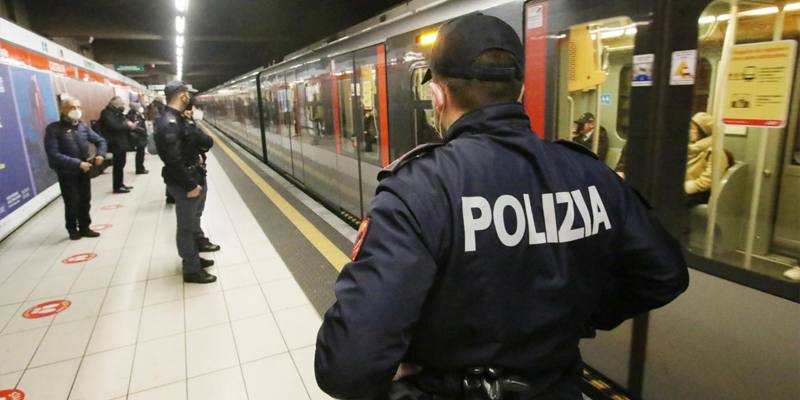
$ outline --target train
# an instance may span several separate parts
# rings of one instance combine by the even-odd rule
[[[796,399],[800,394],[800,285],[796,279],[800,253],[800,147],[797,104],[800,96],[796,45],[800,32],[800,1],[629,0],[413,0],[293,53],[277,64],[258,68],[200,94],[206,121],[346,219],[354,222],[365,216],[377,184],[377,171],[415,146],[440,139],[433,129],[430,95],[422,80],[438,26],[453,18],[478,11],[508,21],[523,41],[526,53],[524,102],[534,133],[547,140],[571,139],[577,116],[590,111],[608,136],[608,150],[602,160],[642,193],[669,231],[683,242],[691,276],[690,289],[675,302],[580,344],[585,363],[638,399]],[[688,206],[684,187],[690,119],[697,112],[707,112],[714,117],[713,148],[710,173],[713,178],[707,203]],[[756,78],[778,83],[769,95],[774,115],[748,114],[767,89],[745,85]]]
[[[59,119],[58,102],[65,95],[81,100],[84,122],[98,119],[101,111],[113,96],[120,96],[127,104],[131,101],[142,101],[151,94],[145,86],[80,54],[4,19],[0,19],[0,241],[5,238],[37,212],[60,195],[56,174],[49,168],[44,148],[45,126]]]

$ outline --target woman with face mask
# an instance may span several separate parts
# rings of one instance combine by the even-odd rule
[[[59,121],[49,124],[45,130],[45,147],[50,167],[56,171],[65,207],[66,228],[71,240],[77,240],[83,237],[96,237],[100,234],[90,229],[91,221],[90,215],[91,187],[89,173],[92,168],[101,166],[104,160],[107,149],[106,141],[86,125],[81,122],[82,113],[80,101],[70,98],[66,98],[61,101],[60,109],[61,117]],[[89,145],[94,144],[94,149]]]
[[[687,195],[687,204],[690,206],[707,203],[709,198],[712,184],[712,149],[714,125],[714,118],[706,112],[699,112],[693,116],[690,122],[689,135],[688,155],[684,188]],[[727,152],[724,159],[723,172],[731,165]]]

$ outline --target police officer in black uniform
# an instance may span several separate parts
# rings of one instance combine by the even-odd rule
[[[212,138],[196,125],[194,109],[195,100],[193,97],[187,109],[182,113],[186,126],[189,131],[189,141],[196,150],[201,160],[201,169],[206,172],[206,165],[207,155],[214,143]],[[195,240],[200,252],[215,252],[220,250],[221,246],[213,243],[205,234],[200,223],[205,206],[207,196],[201,196],[196,215],[196,226],[198,229],[195,233]],[[205,173],[203,174],[202,185],[206,194],[208,191],[208,181]]]
[[[125,103],[121,97],[115,96],[110,101],[106,108],[101,112],[100,121],[103,134],[109,143],[109,147],[113,155],[113,174],[112,185],[113,193],[129,193],[133,187],[124,184],[124,168],[126,164],[126,158],[129,145],[129,138],[130,132],[137,126],[132,122],[127,120],[124,113]]]
[[[436,126],[443,133],[443,143],[421,146],[381,170],[375,197],[357,235],[351,262],[345,266],[335,285],[337,301],[327,312],[317,338],[315,367],[318,386],[337,398],[444,399],[581,399],[579,341],[595,328],[610,329],[638,314],[665,305],[686,289],[689,277],[679,244],[660,226],[640,197],[590,152],[572,142],[556,143],[541,141],[532,131],[521,100],[524,65],[524,49],[514,30],[500,19],[475,13],[443,24],[431,54],[429,76]]]
[[[172,81],[165,86],[167,105],[155,124],[155,141],[158,153],[165,165],[162,170],[162,176],[167,186],[167,190],[175,200],[175,207],[177,219],[176,241],[179,254],[183,261],[183,277],[185,282],[202,283],[213,283],[217,278],[203,269],[212,266],[214,261],[201,258],[195,236],[200,230],[199,208],[204,204],[206,194],[204,165],[200,156],[201,151],[197,145],[193,132],[181,114],[183,113],[191,102],[192,94],[197,92],[191,86],[181,81]]]

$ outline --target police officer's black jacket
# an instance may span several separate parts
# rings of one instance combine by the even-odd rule
[[[87,160],[90,155],[89,143],[95,145],[95,156],[106,157],[107,145],[105,140],[86,125],[82,123],[75,124],[62,118],[61,120],[51,123],[46,127],[45,140],[45,147],[50,167],[60,175],[79,175],[84,173],[80,168],[80,163]]]
[[[129,146],[128,137],[131,131],[127,123],[128,121],[123,111],[109,105],[101,111],[100,119],[103,135],[109,142],[110,151],[115,152],[127,151]]]
[[[373,397],[385,392],[401,360],[420,365],[429,382],[436,382],[436,375],[456,374],[471,366],[497,366],[528,379],[533,388],[522,399],[545,393],[562,379],[576,377],[580,364],[578,343],[587,326],[609,329],[633,316],[668,303],[688,286],[688,274],[679,244],[659,225],[639,196],[612,171],[595,158],[569,146],[540,140],[532,131],[522,105],[516,103],[488,106],[463,115],[448,131],[443,144],[405,163],[397,163],[381,181],[354,248],[354,261],[345,266],[335,285],[337,302],[326,312],[317,342],[315,366],[318,385],[332,396],[343,398]]]
[[[179,185],[187,191],[191,191],[200,183],[201,175],[195,166],[201,151],[193,140],[190,128],[178,111],[170,107],[166,107],[154,124],[154,139],[158,153],[165,165],[162,170],[162,176],[166,184],[174,184]]]

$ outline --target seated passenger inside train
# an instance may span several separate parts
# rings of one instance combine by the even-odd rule
[[[595,117],[591,112],[586,112],[574,121],[575,125],[575,129],[572,131],[571,140],[591,150],[593,141],[593,134],[596,128]],[[599,142],[597,154],[599,159],[605,162],[609,146],[608,135],[606,129],[600,125],[599,130]]]
[[[712,148],[713,140],[712,136],[715,124],[714,119],[710,114],[703,112],[698,112],[690,120],[688,153],[684,186],[687,197],[687,205],[691,206],[708,203],[712,182]],[[723,172],[729,168],[733,161],[730,153],[725,152],[726,156],[723,160]]]

